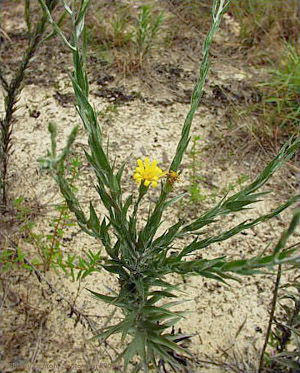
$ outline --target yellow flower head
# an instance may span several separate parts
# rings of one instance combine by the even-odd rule
[[[141,159],[137,159],[138,166],[134,175],[134,178],[138,184],[142,182],[143,180],[143,182],[146,187],[150,185],[150,184],[154,187],[156,187],[158,183],[159,178],[163,177],[166,173],[161,170],[157,165],[157,161],[155,159],[150,165],[149,163],[149,159],[147,156],[145,159],[145,165]]]
[[[170,184],[174,184],[175,182],[180,181],[179,177],[177,172],[173,171],[171,171],[167,173],[167,179]]]

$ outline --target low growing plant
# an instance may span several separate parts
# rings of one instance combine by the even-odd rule
[[[32,226],[25,226],[27,241],[33,244],[37,250],[39,258],[35,259],[33,264],[37,266],[43,265],[42,266],[45,273],[51,268],[55,270],[60,267],[67,273],[65,264],[64,266],[65,259],[61,249],[63,242],[66,228],[71,227],[75,225],[74,219],[72,217],[65,201],[55,206],[55,214],[48,222],[50,230],[46,235],[42,232],[37,233]],[[74,182],[78,179],[80,173],[79,169],[81,164],[80,160],[76,156],[68,160],[68,165],[65,170],[68,175],[67,180],[72,191],[76,192],[77,190]],[[50,123],[50,127],[54,128],[54,125]],[[67,261],[69,264],[70,260],[68,257]]]
[[[297,41],[298,37],[299,21],[297,17],[297,1],[276,0],[271,2],[259,0],[231,0],[231,6],[230,11],[240,24],[240,40],[243,46],[247,48],[253,47],[264,49],[271,41],[273,46],[275,42],[280,43],[280,41],[287,40],[292,43]]]
[[[273,131],[280,129],[283,132],[288,134],[293,133],[298,133],[299,129],[300,111],[300,53],[299,48],[295,48],[290,44],[286,44],[284,54],[277,69],[270,70],[269,79],[259,85],[263,88],[264,95],[263,102],[263,118],[265,122],[269,122],[273,127]]]
[[[114,16],[107,21],[100,15],[96,15],[95,24],[89,27],[89,37],[92,42],[95,49],[103,53],[111,55],[112,63],[114,66],[126,72],[131,72],[135,70],[140,70],[148,60],[157,44],[157,40],[159,35],[162,30],[162,26],[164,19],[164,15],[162,11],[158,13],[149,4],[144,4],[139,7],[139,11],[137,15],[133,12],[131,8],[123,4],[110,4],[114,12]]]
[[[163,365],[168,364],[176,371],[180,371],[189,355],[188,351],[181,345],[181,341],[191,336],[169,330],[184,317],[184,312],[171,310],[173,306],[185,302],[176,299],[179,286],[173,284],[168,275],[198,275],[224,282],[229,279],[236,279],[238,275],[253,275],[264,272],[281,263],[293,261],[293,249],[284,250],[284,245],[289,235],[293,233],[300,215],[296,213],[290,228],[271,252],[246,259],[230,260],[223,256],[212,259],[198,258],[197,253],[215,243],[224,241],[235,235],[270,219],[283,211],[297,201],[297,196],[291,198],[285,203],[269,213],[252,220],[248,219],[230,229],[204,237],[203,230],[221,218],[236,212],[244,213],[246,209],[263,197],[266,192],[257,192],[269,179],[275,171],[294,155],[299,144],[299,140],[295,139],[288,142],[255,180],[238,192],[225,197],[212,208],[191,222],[180,219],[163,233],[159,233],[164,213],[183,197],[182,193],[174,196],[173,186],[178,180],[178,172],[182,159],[190,142],[190,133],[193,117],[198,107],[209,68],[209,49],[227,5],[225,0],[213,0],[213,23],[204,43],[200,75],[192,95],[191,103],[173,159],[167,172],[162,171],[155,160],[139,159],[134,178],[139,185],[138,194],[133,193],[124,198],[122,184],[122,177],[125,163],[118,170],[110,161],[103,144],[102,132],[93,107],[89,101],[89,88],[86,70],[86,58],[87,42],[84,20],[89,0],[75,1],[70,5],[64,0],[64,6],[71,19],[74,29],[73,38],[70,42],[53,20],[44,0],[39,1],[51,23],[73,55],[74,71],[70,76],[76,97],[76,107],[88,136],[89,152],[84,153],[95,173],[96,187],[101,203],[106,209],[106,214],[99,216],[93,203],[89,204],[89,216],[85,213],[76,195],[70,187],[64,173],[64,164],[65,156],[75,139],[76,127],[71,133],[66,147],[61,155],[57,155],[55,147],[55,139],[52,135],[52,147],[44,161],[52,171],[69,208],[75,215],[81,229],[101,243],[104,249],[98,268],[113,274],[118,278],[119,288],[109,294],[100,294],[94,289],[89,291],[98,300],[120,308],[123,314],[122,321],[114,325],[104,327],[96,338],[103,342],[114,334],[121,334],[121,342],[129,338],[127,346],[117,359],[124,358],[124,371],[137,354],[139,359],[134,371],[147,371],[152,368],[161,371]],[[154,208],[150,209],[146,223],[141,225],[140,206],[141,202],[146,199],[149,189],[159,185],[159,193]]]
[[[154,42],[157,37],[162,25],[164,18],[162,11],[156,16],[149,5],[142,5],[138,19],[137,24],[134,29],[132,41],[134,42],[135,52],[139,59],[139,66],[142,66],[145,58],[149,54],[153,48]]]
[[[132,36],[132,35],[127,29],[129,21],[129,17],[127,12],[125,13],[126,12],[122,13],[118,13],[115,15],[110,23],[113,33],[113,42],[115,47],[121,47],[125,45],[131,40]]]
[[[96,252],[89,250],[78,255],[71,253],[65,253],[63,247],[66,241],[71,240],[66,236],[67,228],[77,226],[76,222],[72,216],[65,200],[55,205],[53,215],[47,219],[48,227],[48,232],[41,231],[37,225],[33,215],[33,208],[22,195],[14,200],[13,207],[14,215],[19,232],[23,239],[22,241],[31,244],[36,251],[30,255],[30,263],[40,270],[46,272],[51,269],[58,273],[59,269],[73,281],[82,279],[92,272],[99,270],[98,265],[101,261],[101,250]],[[4,248],[0,254],[0,263],[3,273],[9,270],[13,270],[17,268],[21,268],[32,271],[32,267],[26,262],[25,253],[21,246],[14,244],[15,248]],[[75,184],[80,175],[80,170],[81,162],[77,156],[67,157],[68,153],[65,153],[66,158],[64,171],[70,188],[74,192],[78,191]],[[50,122],[49,127],[54,138],[56,137],[56,128],[54,124]],[[41,158],[41,168],[46,167]]]
[[[49,220],[50,233],[46,234],[42,232],[37,233],[34,229],[35,227],[33,222],[28,223],[22,228],[26,233],[27,241],[34,245],[38,253],[38,257],[32,260],[32,264],[38,267],[42,266],[45,273],[51,268],[56,272],[59,268],[68,276],[70,276],[73,281],[82,279],[92,272],[99,270],[98,265],[101,261],[101,250],[94,252],[90,250],[82,255],[70,254],[65,254],[62,249],[62,245],[65,237],[65,228],[76,225],[70,213],[66,201],[55,206],[56,215]],[[77,188],[75,184],[80,175],[80,170],[81,162],[77,156],[70,158],[69,155],[71,143],[68,143],[62,155],[64,161],[61,163],[66,180],[72,193],[77,193]],[[52,155],[56,156],[56,141],[57,131],[54,123],[49,123],[49,130],[51,134],[52,142]],[[52,167],[48,164],[48,159],[40,158],[39,161],[42,169],[47,169]],[[60,157],[60,162],[63,160]]]

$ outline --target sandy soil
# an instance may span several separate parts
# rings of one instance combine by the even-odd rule
[[[61,295],[56,292],[52,293],[44,280],[38,281],[36,275],[19,270],[7,274],[8,294],[2,312],[2,372],[107,372],[120,371],[121,364],[112,362],[122,347],[115,336],[105,346],[89,340],[92,335],[86,321],[70,314],[70,306],[65,302],[66,298],[92,320],[96,328],[118,321],[119,313],[112,314],[113,309],[97,301],[90,296],[86,288],[105,293],[107,287],[117,287],[117,280],[107,272],[94,273],[80,283],[73,282],[60,271],[56,274],[51,271],[43,275]],[[254,371],[263,341],[263,335],[267,324],[268,310],[274,278],[273,274],[243,279],[241,283],[230,282],[226,285],[197,277],[187,278],[181,286],[191,300],[183,305],[190,312],[179,326],[183,331],[195,333],[189,347],[194,356],[194,361],[187,371],[191,372],[216,373],[233,370],[233,364],[240,371]],[[137,158],[147,156],[158,159],[162,167],[166,169],[173,155],[188,108],[186,91],[191,90],[197,66],[184,60],[178,77],[166,69],[163,79],[169,74],[173,80],[173,92],[169,86],[167,102],[164,90],[156,90],[144,85],[137,79],[116,79],[103,88],[94,78],[91,87],[91,101],[102,114],[102,127],[105,140],[109,139],[109,155],[119,164],[125,160],[127,165],[124,174],[124,189],[129,192],[137,189],[132,177]],[[57,82],[55,86],[34,83],[26,85],[20,97],[14,130],[14,152],[11,158],[10,175],[10,189],[13,197],[24,196],[36,213],[36,230],[41,232],[49,230],[48,220],[55,214],[53,205],[61,200],[55,184],[50,177],[39,170],[37,159],[44,155],[50,143],[47,127],[49,120],[57,123],[59,130],[59,145],[63,146],[67,135],[73,126],[80,123],[72,102],[72,92],[66,73],[51,78]],[[203,103],[196,114],[193,127],[193,134],[201,136],[198,172],[220,191],[231,182],[235,182],[242,171],[252,179],[272,155],[259,151],[255,153],[242,142],[240,149],[234,149],[226,121],[226,105],[217,93],[216,87],[227,87],[229,94],[239,94],[244,100],[251,94],[248,82],[251,73],[225,57],[222,61],[214,60]],[[271,242],[275,242],[286,225],[292,212],[288,212],[281,217],[229,240],[226,244],[214,245],[201,253],[208,257],[223,255],[241,258],[259,253]],[[247,213],[247,219],[268,211],[291,195],[295,179],[291,172],[286,168],[266,187],[273,190],[265,201]],[[78,187],[79,200],[88,207],[88,200],[97,201],[91,170],[82,157],[82,149],[87,146],[86,136],[81,126],[74,148],[74,153],[79,154],[83,161]],[[69,239],[61,247],[65,254],[73,252],[79,255],[91,248],[96,251],[102,246],[81,232],[72,236],[78,229],[71,226],[63,235]],[[179,206],[166,213],[165,227],[179,215],[190,217],[211,205],[209,198],[200,205],[190,207],[186,199],[186,210]],[[15,242],[30,260],[36,257],[36,248],[21,237],[16,226],[10,230],[9,242]],[[183,163],[181,181],[176,187],[176,192],[187,190],[190,182],[191,160],[187,155]],[[109,111],[114,100],[104,89],[113,89],[124,85],[123,93],[131,98],[125,102],[118,102],[114,111]],[[238,215],[220,222],[223,227],[229,227],[245,218]],[[38,66],[40,74],[50,68],[43,57]],[[201,181],[203,194],[212,194],[212,186]],[[50,64],[59,63],[60,58],[55,55]],[[138,91],[142,94],[135,98],[133,91]],[[151,198],[155,199],[158,192],[154,191]],[[43,55],[50,53],[43,47]]]

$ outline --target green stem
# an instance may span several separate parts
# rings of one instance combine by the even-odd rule
[[[46,272],[50,269],[50,265],[53,259],[54,250],[55,246],[55,243],[58,242],[58,230],[61,223],[63,217],[67,209],[67,206],[63,206],[60,212],[60,214],[54,230],[52,239],[51,244],[50,252],[45,264],[45,272]],[[63,229],[65,221],[64,219],[62,225],[61,229]]]

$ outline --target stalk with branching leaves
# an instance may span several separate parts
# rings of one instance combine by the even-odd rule
[[[35,54],[45,32],[48,18],[44,13],[36,25],[33,31],[32,30],[30,4],[30,0],[25,0],[25,19],[27,27],[28,41],[28,46],[17,70],[13,76],[10,82],[6,79],[4,71],[0,63],[0,80],[4,93],[5,112],[3,118],[0,118],[0,192],[2,209],[5,210],[7,205],[8,192],[7,189],[7,178],[9,157],[12,151],[12,137],[14,113],[17,109],[17,104],[19,96],[22,90],[22,84],[24,80],[25,74],[31,60]],[[58,0],[47,0],[45,3],[50,13],[52,13],[58,3]],[[64,18],[64,14],[58,22],[60,24]],[[52,32],[47,38],[53,36]]]
[[[139,17],[138,18],[137,26],[135,27],[132,40],[134,45],[136,54],[139,58],[139,66],[142,66],[145,58],[149,53],[153,45],[153,41],[157,36],[161,28],[164,19],[164,15],[161,11],[156,17],[151,12],[151,7],[148,5],[142,5]]]
[[[137,354],[140,360],[134,371],[147,370],[153,367],[159,372],[163,364],[170,364],[175,371],[180,371],[189,352],[179,343],[190,336],[168,331],[184,317],[184,312],[173,311],[172,307],[184,301],[176,300],[179,287],[172,284],[167,276],[171,274],[188,275],[198,275],[224,282],[228,279],[236,279],[238,275],[251,275],[263,273],[282,263],[295,261],[293,249],[285,251],[284,244],[288,236],[292,234],[299,220],[300,212],[296,213],[289,229],[272,252],[241,260],[228,260],[225,255],[211,260],[197,257],[198,251],[210,246],[214,243],[223,241],[243,231],[272,218],[297,202],[297,196],[291,198],[285,203],[274,210],[253,220],[248,219],[228,230],[203,238],[203,229],[230,214],[244,211],[264,196],[266,192],[257,192],[266,183],[276,170],[293,157],[299,144],[299,139],[293,139],[284,145],[278,154],[254,181],[237,193],[225,197],[213,208],[189,223],[181,219],[171,226],[162,234],[158,233],[165,211],[184,195],[172,196],[174,183],[178,182],[178,170],[191,138],[190,131],[194,115],[199,105],[203,92],[203,88],[209,69],[209,50],[228,4],[225,0],[214,0],[212,12],[213,18],[211,28],[204,42],[203,55],[199,77],[192,95],[190,108],[185,121],[175,154],[168,171],[164,172],[159,168],[156,161],[138,160],[138,165],[134,177],[139,186],[138,195],[132,194],[123,199],[122,176],[125,163],[117,171],[109,160],[108,154],[103,145],[102,133],[95,110],[89,101],[89,87],[86,69],[87,35],[84,24],[84,20],[89,0],[74,1],[70,4],[63,0],[64,7],[72,22],[74,31],[72,40],[68,40],[54,20],[44,0],[39,0],[52,25],[73,55],[74,71],[70,76],[76,98],[76,107],[88,136],[89,152],[85,152],[86,158],[94,171],[97,182],[96,188],[101,202],[106,209],[106,214],[100,217],[91,201],[88,217],[66,179],[64,161],[75,139],[77,128],[74,128],[62,153],[57,155],[55,138],[56,128],[52,123],[49,128],[51,133],[52,147],[47,156],[39,160],[44,167],[51,169],[70,210],[74,213],[82,230],[99,241],[105,249],[99,268],[114,274],[119,280],[119,289],[108,295],[89,290],[95,298],[120,308],[124,316],[120,323],[103,328],[96,338],[103,341],[115,334],[121,334],[122,343],[129,337],[131,341],[117,359],[124,358],[124,371]],[[139,209],[141,201],[145,199],[150,188],[155,186],[160,182],[160,193],[153,209],[149,214],[147,222],[139,229]],[[178,248],[179,239],[185,239],[182,243],[182,247]]]

